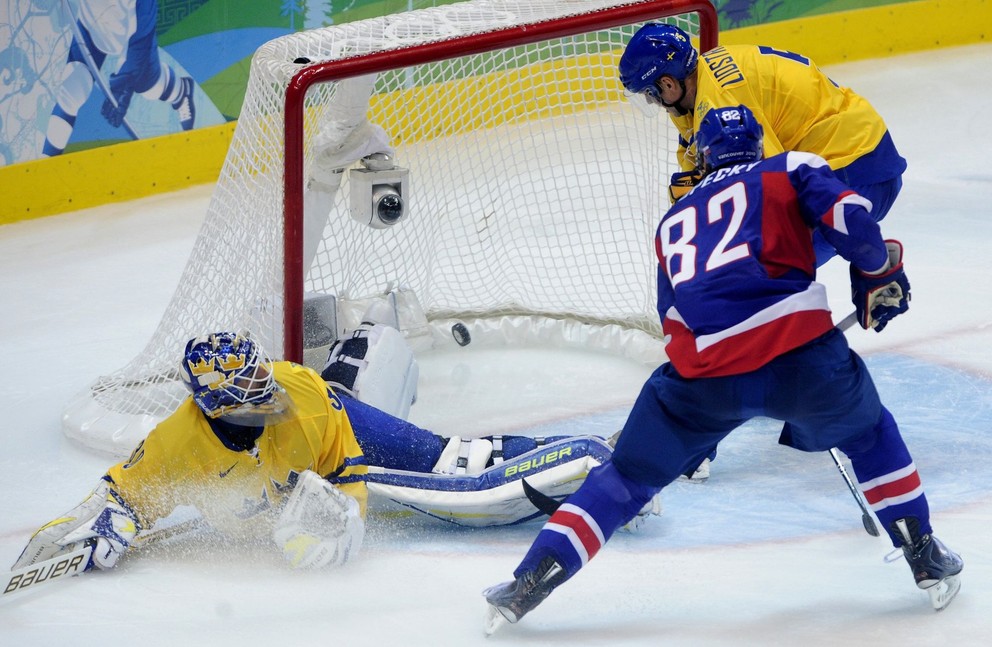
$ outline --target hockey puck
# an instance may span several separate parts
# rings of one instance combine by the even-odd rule
[[[467,346],[471,341],[471,336],[466,326],[461,323],[457,323],[452,326],[451,331],[456,342],[461,346]]]

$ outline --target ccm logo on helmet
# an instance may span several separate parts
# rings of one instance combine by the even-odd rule
[[[642,81],[650,78],[654,76],[657,70],[657,66],[653,66],[646,72],[640,77]]]

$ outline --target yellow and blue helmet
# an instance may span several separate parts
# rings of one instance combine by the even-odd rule
[[[247,333],[217,332],[207,335],[190,339],[186,345],[180,368],[183,381],[192,394],[196,404],[209,418],[218,418],[226,414],[251,410],[263,414],[267,405],[272,402],[277,386],[273,376],[271,362]]]

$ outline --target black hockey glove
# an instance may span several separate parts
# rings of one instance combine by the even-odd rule
[[[877,275],[867,275],[851,264],[850,271],[852,290],[852,300],[856,308],[859,323],[863,329],[873,329],[877,332],[882,332],[889,320],[909,310],[910,286],[904,270],[902,261],[903,251],[902,244],[894,240],[885,241],[889,257],[889,270]]]

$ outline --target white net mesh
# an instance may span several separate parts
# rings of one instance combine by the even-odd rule
[[[368,120],[387,131],[397,164],[410,170],[406,219],[390,229],[373,229],[348,217],[349,180],[343,175],[305,282],[306,292],[359,300],[399,284],[415,294],[429,319],[516,316],[547,318],[617,326],[659,336],[652,237],[659,217],[667,206],[667,178],[674,169],[674,134],[665,118],[648,119],[623,101],[615,65],[636,24],[465,56],[451,50],[449,59],[378,73],[371,97],[358,97]],[[274,358],[286,355],[282,347],[284,114],[285,87],[303,66],[298,59],[320,62],[394,49],[640,3],[599,1],[475,1],[292,34],[268,43],[255,54],[242,113],[204,223],[177,290],[150,342],[136,359],[112,375],[102,377],[68,406],[64,419],[65,433],[91,446],[116,453],[126,452],[187,395],[175,369],[185,341],[213,330],[249,329]],[[334,111],[355,103],[347,82],[315,85],[306,96],[303,171],[307,178],[314,164],[313,137],[322,130],[322,141],[341,141],[357,124]],[[664,18],[697,35],[698,18],[691,13]]]

